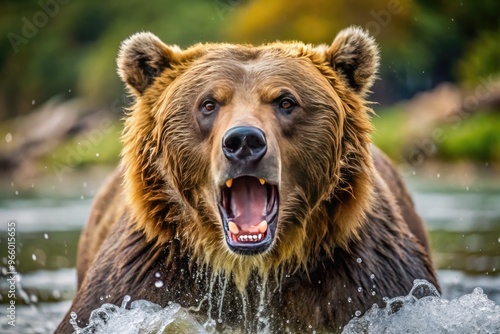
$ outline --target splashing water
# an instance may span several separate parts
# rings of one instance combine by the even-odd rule
[[[413,333],[418,334],[437,333],[500,333],[500,306],[488,299],[481,288],[475,288],[473,292],[451,301],[441,298],[434,286],[425,280],[415,280],[413,288],[407,296],[385,299],[386,307],[382,309],[375,305],[360,318],[356,317],[345,327],[342,333],[347,334],[368,333],[372,334],[385,333]]]
[[[353,318],[341,333],[346,334],[368,333],[372,334],[385,333],[426,333],[500,333],[500,306],[486,297],[481,288],[477,288],[471,293],[450,301],[440,297],[434,286],[425,280],[415,280],[413,287],[408,295],[385,300],[386,307],[382,309],[375,305],[362,316]],[[70,322],[75,330],[73,334],[106,333],[141,334],[183,333],[206,334],[215,330],[211,324],[206,328],[194,319],[188,310],[175,303],[170,303],[165,309],[154,303],[143,300],[132,301],[129,309],[125,309],[131,297],[126,296],[120,307],[110,304],[104,304],[93,311],[90,317],[88,326],[80,329],[77,324],[77,315],[72,313]],[[267,327],[263,332],[270,332]],[[358,311],[356,315],[362,315]]]
[[[89,320],[89,325],[84,328],[79,328],[77,324],[77,315],[72,311],[70,323],[75,330],[72,334],[110,334],[114,333],[127,334],[158,334],[165,333],[194,334],[208,334],[202,325],[195,321],[186,309],[181,308],[180,304],[170,303],[167,307],[163,308],[157,304],[144,300],[133,301],[130,306],[130,309],[126,309],[127,304],[130,300],[130,296],[126,295],[123,301],[121,307],[107,303],[92,311]]]

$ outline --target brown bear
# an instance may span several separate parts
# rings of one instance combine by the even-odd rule
[[[118,58],[119,74],[135,100],[128,110],[123,133],[123,154],[120,166],[95,199],[90,219],[81,239],[78,262],[78,291],[70,310],[77,313],[81,328],[92,311],[104,302],[119,304],[127,294],[133,299],[145,299],[164,306],[172,301],[193,309],[192,313],[202,322],[217,319],[217,330],[257,333],[265,328],[272,333],[314,331],[338,332],[352,317],[363,313],[375,303],[383,307],[383,298],[408,294],[415,279],[425,279],[437,286],[437,279],[430,260],[424,228],[401,178],[382,153],[371,144],[371,110],[365,98],[376,77],[379,58],[376,42],[362,29],[351,27],[340,32],[331,45],[313,46],[297,42],[262,45],[199,44],[185,50],[166,45],[150,33],[137,33],[123,43]],[[68,313],[56,333],[72,332]]]

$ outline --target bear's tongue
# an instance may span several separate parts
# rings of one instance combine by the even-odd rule
[[[266,215],[267,211],[267,189],[265,185],[261,185],[258,179],[253,177],[241,177],[234,180],[231,189],[231,194],[230,207],[233,217],[231,219],[238,227],[242,232],[258,233],[258,226],[262,221]]]

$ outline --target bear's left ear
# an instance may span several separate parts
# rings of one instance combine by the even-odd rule
[[[154,34],[147,32],[141,32],[133,35],[122,42],[117,60],[118,69],[118,73],[120,77],[134,95],[138,96],[142,94],[165,69],[180,61],[182,52],[177,46],[167,46]]]
[[[330,46],[326,50],[326,59],[335,71],[340,74],[351,88],[356,92],[364,96],[368,92],[377,76],[379,61],[379,54],[378,47],[375,41],[367,32],[360,28],[352,26],[339,32]]]

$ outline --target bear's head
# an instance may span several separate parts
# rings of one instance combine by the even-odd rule
[[[220,272],[233,275],[238,285],[243,288],[252,272],[281,272],[311,265],[322,254],[328,256],[335,247],[348,247],[349,241],[358,237],[372,200],[372,162],[370,154],[370,110],[365,97],[375,78],[378,65],[378,51],[375,41],[359,28],[351,27],[340,32],[331,45],[312,46],[296,42],[270,44],[262,46],[219,44],[199,44],[185,50],[166,45],[151,33],[137,33],[123,43],[118,59],[119,74],[135,99],[127,114],[123,138],[123,165],[125,172],[125,193],[136,230],[142,231],[149,241],[163,247],[177,239],[181,251],[190,253],[192,258]]]

